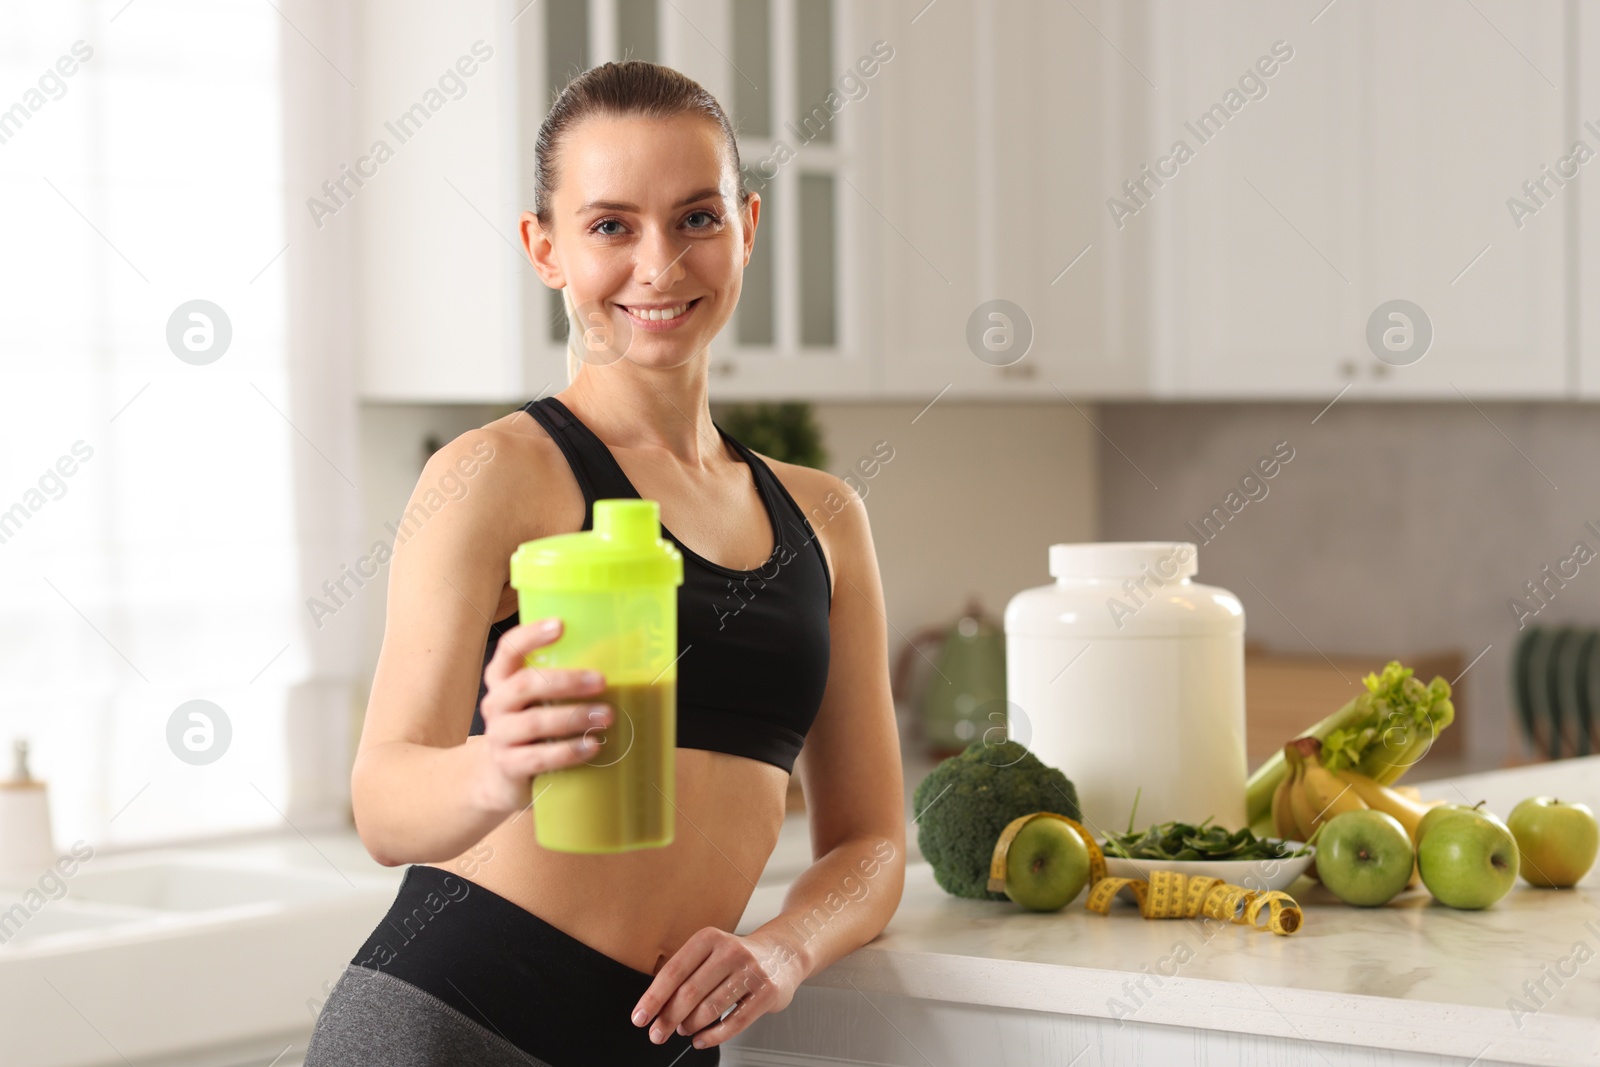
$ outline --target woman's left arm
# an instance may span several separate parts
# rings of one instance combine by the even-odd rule
[[[673,1033],[695,1035],[696,1048],[719,1044],[743,1030],[761,1014],[785,1009],[802,981],[877,936],[889,922],[902,896],[905,862],[904,796],[898,734],[889,683],[887,630],[880,576],[864,503],[845,483],[830,474],[809,471],[786,479],[828,550],[834,584],[830,618],[830,665],[824,696],[799,763],[815,860],[790,886],[779,915],[747,935],[739,936],[712,926],[700,930],[661,968],[632,1015],[636,1025],[650,1024],[652,1040],[663,1041]]]

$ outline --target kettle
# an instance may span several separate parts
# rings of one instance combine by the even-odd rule
[[[911,636],[897,658],[892,680],[893,693],[912,707],[928,757],[939,760],[960,753],[974,741],[985,738],[995,743],[1007,738],[1005,635],[999,620],[985,612],[977,598],[972,597],[959,618],[949,623],[930,626]]]

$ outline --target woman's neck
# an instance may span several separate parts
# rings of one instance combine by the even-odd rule
[[[709,413],[708,386],[709,352],[703,352],[693,360],[673,368],[648,368],[621,359],[606,365],[586,364],[558,398],[611,447],[663,449],[687,465],[700,466],[710,457],[720,457],[726,451]]]

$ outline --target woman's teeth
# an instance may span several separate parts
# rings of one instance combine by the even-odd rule
[[[685,312],[690,305],[686,303],[675,307],[658,309],[648,309],[627,307],[628,312],[638,318],[649,321],[664,321],[673,319]]]

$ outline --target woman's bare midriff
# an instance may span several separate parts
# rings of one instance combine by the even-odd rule
[[[459,875],[515,903],[587,945],[639,971],[653,974],[694,932],[708,925],[731,931],[738,922],[775,844],[784,819],[788,774],[779,767],[744,757],[698,749],[677,749],[674,840],[665,847],[602,855],[573,854],[546,850],[537,845],[533,809],[514,815],[460,858],[432,865]]]
[[[537,845],[533,809],[514,815],[461,856],[433,865],[462,876],[515,903],[591,947],[639,971],[652,974],[703,926],[733,930],[777,841],[784,817],[789,774],[779,767],[751,758],[707,750],[677,748],[674,842],[664,847],[601,855],[561,853]],[[583,495],[558,447],[530,416],[520,410],[497,421],[496,459],[517,475],[505,496],[511,535],[501,548],[505,557],[522,539],[580,528],[586,510]],[[762,502],[743,462],[729,468],[740,492],[720,502],[739,544],[715,543],[712,531],[697,528],[704,508],[663,505],[692,537],[733,566],[749,566],[771,552],[772,536]],[[503,619],[517,610],[517,593],[506,583],[491,618]],[[640,470],[635,479],[647,497],[658,498],[648,472]]]

